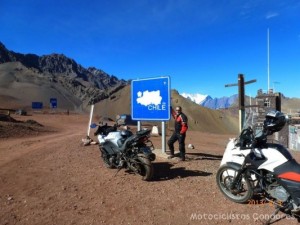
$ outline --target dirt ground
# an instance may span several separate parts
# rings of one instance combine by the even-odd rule
[[[187,161],[183,162],[158,157],[154,164],[155,173],[153,181],[148,182],[142,181],[139,176],[122,170],[117,173],[115,169],[107,169],[101,160],[97,145],[82,146],[82,140],[87,134],[88,115],[73,115],[38,114],[26,116],[13,116],[18,120],[33,120],[44,126],[29,127],[24,130],[18,127],[12,127],[6,122],[0,122],[0,225],[17,225],[54,225],[125,224],[151,224],[155,225],[168,224],[188,225],[197,224],[263,224],[274,210],[274,206],[267,204],[237,204],[226,199],[217,188],[215,177],[224,149],[230,135],[220,135],[188,131],[186,144],[194,144],[195,150],[187,149]],[[288,224],[299,224],[295,218],[285,218],[274,223],[279,225]],[[157,149],[161,149],[161,137],[151,137]],[[299,153],[291,152],[300,161]],[[12,135],[4,135],[5,131],[10,131]]]

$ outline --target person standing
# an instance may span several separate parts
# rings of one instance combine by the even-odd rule
[[[168,141],[168,146],[170,151],[170,155],[169,158],[174,158],[174,144],[177,140],[179,144],[180,159],[181,161],[185,161],[185,143],[186,133],[188,129],[188,121],[187,117],[182,111],[182,110],[181,106],[177,106],[174,111],[172,107],[171,108],[171,113],[175,121],[175,125],[173,134],[172,135]]]

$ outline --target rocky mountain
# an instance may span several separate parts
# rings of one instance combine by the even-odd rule
[[[205,99],[205,101],[203,101],[201,105],[205,107],[213,109],[228,108],[232,106],[237,100],[238,99],[238,95],[237,94],[229,97],[215,98],[214,99],[210,97],[210,98]]]
[[[195,94],[191,94],[183,93],[180,95],[204,107],[206,107],[212,109],[228,108],[234,104],[237,100],[238,99],[238,95],[233,95],[229,97],[215,98],[210,97],[212,96],[207,95]]]
[[[30,70],[39,77],[52,83],[53,87],[54,87],[58,84],[63,87],[69,92],[83,102],[87,102],[93,99],[97,101],[107,98],[114,92],[122,88],[128,84],[126,80],[121,80],[114,76],[108,74],[103,71],[93,67],[85,68],[80,65],[73,60],[62,54],[53,54],[40,56],[33,54],[22,54],[9,51],[0,41],[0,64],[20,62],[25,68]]]

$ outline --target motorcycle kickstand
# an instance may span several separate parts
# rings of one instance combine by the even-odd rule
[[[125,161],[121,160],[117,168],[118,168],[118,169],[114,176],[115,177],[119,171],[123,168],[124,164],[124,162]]]
[[[266,222],[265,224],[264,222],[264,225],[268,225],[272,224],[272,223],[277,221],[277,220],[272,222],[272,219],[276,216],[280,209],[281,208],[277,206],[276,205],[275,210],[270,217]]]
[[[117,173],[123,168],[119,167],[121,168],[118,168],[117,172],[115,173],[113,177],[116,177]]]

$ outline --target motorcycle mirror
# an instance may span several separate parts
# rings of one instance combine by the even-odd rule
[[[92,123],[91,125],[90,123],[90,128],[96,128],[98,126],[94,123]]]

